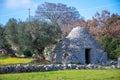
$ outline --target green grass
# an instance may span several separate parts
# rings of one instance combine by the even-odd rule
[[[9,58],[9,56],[0,55],[0,60]]]
[[[0,65],[4,65],[15,64],[23,64],[30,63],[32,60],[32,58],[18,58],[14,57],[4,56],[0,55]]]
[[[41,72],[25,73],[9,74],[1,74],[0,76],[0,80],[120,80],[120,70],[64,70],[62,71],[57,71],[45,72]]]

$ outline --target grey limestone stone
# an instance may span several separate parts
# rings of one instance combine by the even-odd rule
[[[62,39],[56,46],[54,50],[54,54],[56,55],[55,62],[58,63],[71,63],[86,64],[106,64],[108,59],[107,58],[107,54],[103,49],[100,44],[96,41],[84,27],[79,27],[79,26],[75,28],[73,28],[73,29],[68,35],[68,36]],[[64,55],[67,54],[67,56]]]

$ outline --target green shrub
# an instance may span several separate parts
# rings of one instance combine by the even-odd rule
[[[105,35],[101,37],[100,42],[103,47],[108,54],[109,58],[117,60],[118,57],[120,57],[120,40],[114,38],[108,35]]]
[[[120,47],[116,49],[110,53],[110,57],[111,57],[116,60],[119,56],[120,58]]]
[[[32,57],[33,53],[33,50],[29,49],[25,49],[24,47],[19,47],[17,51],[18,54],[23,55],[26,57]]]
[[[27,57],[32,57],[32,51],[31,51],[27,49],[23,51],[23,54]]]

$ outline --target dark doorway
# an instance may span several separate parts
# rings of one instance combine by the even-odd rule
[[[86,49],[85,50],[85,63],[88,64],[90,63],[90,49],[88,48]]]

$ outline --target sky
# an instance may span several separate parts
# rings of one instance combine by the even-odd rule
[[[120,15],[120,0],[0,0],[0,24],[1,24],[5,25],[11,17],[12,18],[16,18],[14,19],[25,21],[28,17],[28,10],[30,7],[30,14],[31,16],[35,16],[35,11],[37,10],[37,6],[41,4],[44,4],[46,2],[57,3],[61,3],[65,4],[69,7],[70,6],[74,7],[79,11],[80,15],[84,17],[85,21],[86,20],[93,18],[91,17],[94,16],[96,12],[101,12],[102,10],[106,10],[110,11],[111,15],[112,13],[116,13]]]

